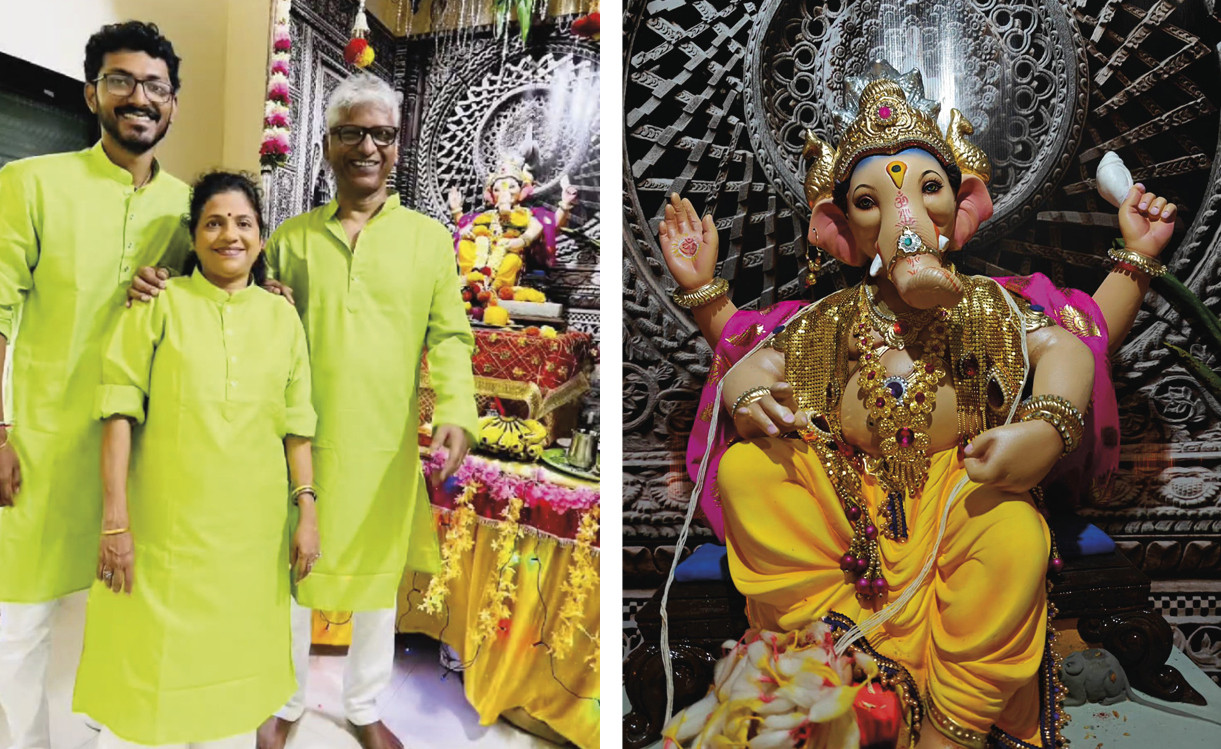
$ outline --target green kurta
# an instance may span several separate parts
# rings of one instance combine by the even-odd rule
[[[98,581],[90,593],[83,650],[73,708],[94,718],[125,740],[147,745],[210,741],[251,731],[286,702],[296,688],[290,650],[289,489],[283,440],[286,435],[313,436],[316,418],[311,405],[308,349],[300,320],[284,299],[253,286],[230,296],[196,272],[192,277],[173,279],[152,304],[138,304],[121,316],[105,355],[95,417],[128,416],[144,423],[146,397],[148,421],[134,431],[128,488],[130,524],[136,549],[133,595],[114,594]]]
[[[20,307],[19,339],[12,350],[12,439],[22,470],[22,487],[12,508],[0,509],[0,601],[36,603],[88,588],[95,576],[102,503],[99,464],[101,425],[94,417],[93,405],[101,370],[101,348],[122,309],[135,270],[146,265],[180,266],[191,246],[183,218],[188,209],[189,187],[160,170],[143,189],[133,190],[131,174],[110,162],[99,144],[90,150],[15,161],[0,169],[0,334],[11,340]]]
[[[336,216],[336,201],[283,223],[267,245],[270,273],[291,287],[307,334],[314,381],[313,400],[318,416],[318,431],[313,450],[318,517],[323,556],[296,593],[303,606],[324,610],[355,611],[393,608],[405,569],[436,572],[440,564],[439,547],[420,467],[417,437],[419,417],[418,387],[423,349],[427,347],[433,388],[437,395],[433,423],[460,425],[473,442],[477,424],[471,359],[474,343],[457,283],[451,234],[441,223],[401,206],[398,195],[392,195],[359,235],[354,252]]]

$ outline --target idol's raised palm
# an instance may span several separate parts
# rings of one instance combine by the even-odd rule
[[[711,215],[700,218],[690,201],[672,193],[670,202],[665,208],[664,218],[658,229],[660,246],[668,269],[680,288],[684,290],[694,290],[713,280],[720,241]]]

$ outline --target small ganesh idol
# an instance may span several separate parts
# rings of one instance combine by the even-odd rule
[[[489,209],[463,216],[463,201],[457,188],[450,189],[449,206],[457,231],[455,238],[460,275],[470,283],[477,284],[494,293],[517,286],[521,273],[528,267],[547,269],[554,267],[557,233],[567,225],[578,191],[568,181],[566,176],[561,179],[562,199],[557,211],[523,205],[535,192],[535,183],[529,168],[518,159],[508,159],[487,177],[483,198]],[[513,299],[513,295],[506,291],[501,298]],[[524,301],[543,301],[532,298]]]
[[[812,212],[808,235],[811,258],[823,250],[844,263],[867,268],[860,283],[809,304],[786,302],[762,311],[736,311],[726,296],[728,283],[713,278],[718,240],[711,216],[700,219],[691,203],[673,196],[659,229],[661,250],[678,285],[673,301],[690,310],[716,352],[687,455],[697,494],[714,531],[725,540],[734,585],[745,595],[752,629],[740,646],[765,653],[796,637],[817,657],[807,665],[765,670],[717,667],[717,687],[702,701],[674,718],[665,731],[672,747],[742,745],[773,730],[780,740],[825,713],[857,692],[830,693],[820,675],[846,653],[881,670],[880,683],[901,696],[906,716],[900,747],[1058,746],[1061,714],[1050,628],[1045,576],[1060,563],[1040,507],[1069,493],[1102,486],[1118,455],[1118,420],[1107,358],[1129,329],[1173,228],[1175,208],[1135,184],[1119,208],[1125,249],[1112,251],[1118,263],[1094,296],[1056,287],[1044,276],[1001,278],[964,275],[951,261],[992,213],[989,159],[968,140],[973,125],[955,108],[944,134],[937,124],[940,105],[925,99],[918,71],[903,76],[880,64],[870,74],[848,80],[851,110],[842,114],[837,147],[807,135],[805,192]],[[840,669],[834,682],[849,688],[853,671]],[[859,730],[865,735],[869,711],[858,704]],[[817,275],[819,260],[809,259],[809,276]]]

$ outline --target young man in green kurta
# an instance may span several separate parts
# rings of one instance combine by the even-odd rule
[[[180,265],[191,246],[182,220],[188,205],[188,186],[158,168],[153,149],[166,133],[176,113],[179,59],[155,25],[132,22],[105,27],[88,41],[85,57],[85,97],[103,127],[101,141],[90,150],[19,160],[0,169],[0,368],[14,333],[20,332],[13,363],[13,413],[0,416],[0,641],[0,702],[16,749],[50,749],[45,683],[49,657],[52,615],[63,596],[89,588],[95,576],[102,509],[99,463],[102,424],[92,416],[106,334],[125,305],[126,291],[137,268],[149,264]]]
[[[345,672],[344,708],[365,749],[401,749],[401,743],[381,721],[375,699],[391,680],[397,594],[405,569],[436,573],[440,566],[439,548],[419,461],[418,440],[420,362],[426,348],[435,394],[433,446],[449,451],[442,479],[454,474],[477,430],[472,362],[474,342],[458,288],[451,233],[441,223],[404,207],[385,184],[398,159],[399,99],[386,83],[370,75],[359,74],[339,85],[328,104],[324,152],[337,179],[337,198],[325,206],[287,221],[274,233],[266,248],[269,269],[294,301],[305,325],[313,375],[313,403],[319,417],[313,451],[322,557],[297,590],[293,614],[294,657],[300,691],[259,730],[259,749],[283,749],[291,727],[304,714],[312,609],[354,612],[352,640]],[[133,299],[153,296],[166,283],[149,268],[133,283]]]

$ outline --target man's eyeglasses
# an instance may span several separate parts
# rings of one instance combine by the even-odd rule
[[[142,86],[146,96],[150,101],[159,104],[163,104],[169,101],[174,93],[173,86],[168,82],[160,80],[138,80],[131,75],[119,73],[103,74],[93,82],[96,83],[104,81],[108,92],[117,97],[124,98],[131,96],[134,92],[137,85]]]
[[[360,144],[368,134],[377,146],[385,147],[394,144],[398,135],[399,129],[395,127],[383,126],[368,128],[352,125],[334,127],[330,131],[343,145],[354,146]]]

